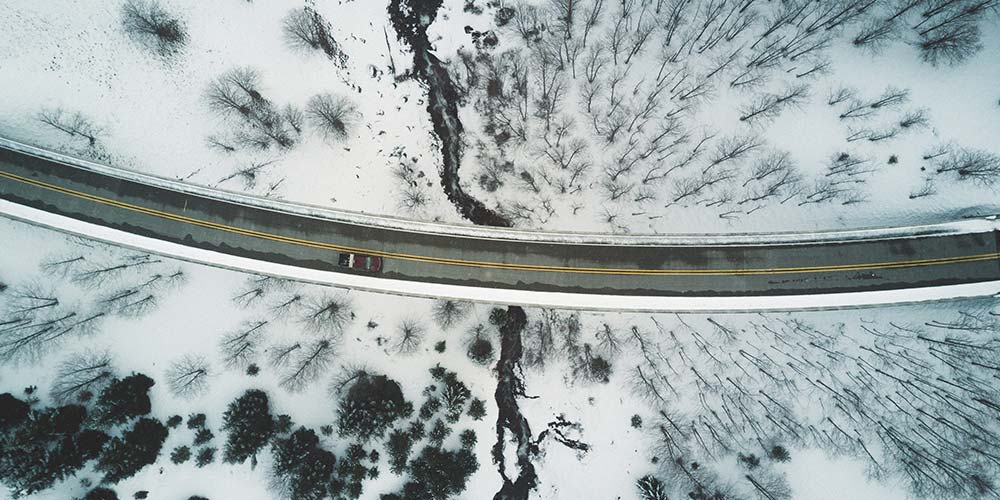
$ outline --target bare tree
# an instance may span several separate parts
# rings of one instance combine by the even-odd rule
[[[287,43],[294,48],[320,50],[339,67],[346,68],[348,57],[331,34],[331,25],[318,13],[310,7],[304,7],[300,9],[294,9],[287,14],[283,22],[284,35]]]
[[[244,283],[244,287],[231,299],[240,307],[247,308],[253,305],[270,293],[288,288],[288,282],[284,280],[270,276],[258,275],[248,276]]]
[[[106,352],[83,352],[71,355],[61,362],[56,371],[50,394],[54,401],[60,404],[64,404],[76,401],[87,401],[100,392],[103,387],[115,378],[115,371],[110,354]]]
[[[918,109],[909,111],[902,116],[898,123],[900,128],[908,130],[925,128],[929,126],[929,120],[926,109]]]
[[[270,346],[267,350],[269,364],[274,368],[283,368],[289,365],[292,360],[297,353],[302,350],[303,346],[301,342],[292,342],[290,343],[284,343]]]
[[[428,204],[430,200],[428,193],[421,185],[415,185],[411,184],[405,186],[399,193],[398,205],[409,212],[417,212],[425,208]]]
[[[168,386],[172,394],[180,398],[190,398],[200,395],[208,389],[208,378],[210,374],[210,365],[204,357],[198,355],[188,354],[173,362],[165,374]]]
[[[916,199],[935,195],[937,193],[936,188],[931,178],[927,178],[921,186],[909,194],[909,199]]]
[[[443,299],[435,302],[432,313],[435,320],[442,328],[447,329],[465,319],[471,311],[472,307],[471,302],[449,299]]]
[[[232,153],[237,151],[236,144],[233,138],[228,138],[224,136],[215,135],[211,135],[206,138],[206,143],[209,148],[226,154]]]
[[[223,362],[228,368],[244,368],[255,359],[262,340],[265,334],[268,321],[250,321],[242,324],[238,329],[223,336],[219,344]]]
[[[320,131],[326,138],[336,140],[343,140],[347,138],[355,123],[358,113],[354,104],[344,97],[328,94],[321,94],[311,97],[307,104],[306,113],[313,126]]]
[[[868,104],[869,107],[875,109],[893,107],[907,102],[909,98],[909,90],[903,89],[899,89],[891,86],[886,88],[878,98]]]
[[[622,342],[618,334],[612,326],[604,322],[594,335],[597,341],[597,348],[609,358],[613,358],[621,352],[623,347]]]
[[[354,316],[350,302],[344,294],[325,294],[318,297],[313,297],[308,300],[301,315],[300,320],[308,330],[326,335],[340,335]]]
[[[68,112],[60,108],[46,108],[41,111],[38,116],[39,121],[60,131],[68,135],[72,138],[81,138],[87,141],[89,147],[94,148],[98,146],[98,142],[104,131],[80,112]]]
[[[328,338],[322,338],[296,349],[290,353],[290,358],[286,363],[287,369],[280,382],[281,386],[287,390],[294,392],[300,391],[321,376],[330,366],[336,355],[336,350],[333,340]]]
[[[839,86],[831,89],[828,95],[827,103],[832,106],[851,100],[857,95],[857,90],[849,87]]]
[[[258,177],[266,172],[266,169],[275,164],[277,160],[261,161],[252,162],[248,165],[237,169],[228,175],[219,179],[218,184],[221,184],[233,179],[237,179],[241,182],[244,189],[252,189],[257,186]]]
[[[153,268],[163,261],[148,254],[126,254],[120,256],[116,256],[109,260],[91,260],[85,261],[84,265],[79,266],[77,271],[72,274],[71,279],[74,283],[86,288],[93,289],[101,288],[137,275],[143,270]]]
[[[40,285],[29,284],[15,287],[5,292],[4,308],[0,317],[0,362],[35,361],[51,349],[56,347],[70,337],[92,334],[98,327],[106,315],[100,312],[94,313],[82,312],[66,306],[62,302],[54,293]]]
[[[399,325],[397,329],[398,340],[396,342],[396,351],[403,354],[412,354],[418,350],[426,334],[425,327],[414,319],[404,319]]]
[[[924,60],[935,65],[940,63],[953,64],[960,64],[982,49],[980,41],[981,36],[979,24],[986,15],[995,14],[998,8],[997,0],[951,0],[947,1],[933,2],[922,14],[922,20],[914,26],[920,38],[918,45]]]
[[[107,283],[108,291],[100,295],[97,303],[101,311],[126,317],[138,317],[152,310],[157,305],[159,298],[164,292],[177,288],[186,281],[186,275],[181,269],[166,273],[156,272],[130,280]]]
[[[748,203],[759,204],[770,199],[779,199],[782,204],[800,191],[802,179],[795,164],[788,153],[783,151],[778,151],[766,155],[758,159],[752,167],[749,178],[741,185],[746,191],[742,198],[737,201],[738,205],[743,205]]]
[[[781,93],[775,94],[763,94],[759,96],[750,104],[741,108],[741,112],[740,121],[744,121],[750,123],[754,123],[762,120],[776,117],[784,108],[801,104],[808,96],[808,85],[800,84],[786,88]]]
[[[186,28],[184,22],[164,9],[157,0],[127,0],[122,6],[122,23],[125,31],[132,39],[161,56],[166,57],[173,56],[182,50],[188,39]]]
[[[735,135],[724,138],[717,143],[715,153],[707,166],[703,169],[703,173],[708,173],[710,170],[723,163],[740,159],[746,155],[762,146],[762,141],[757,137],[750,135]]]
[[[852,40],[853,45],[875,54],[879,53],[893,38],[895,34],[895,26],[892,21],[878,19],[869,21]]]
[[[936,172],[941,173],[953,173],[963,180],[971,180],[983,185],[990,186],[1000,181],[1000,157],[985,151],[962,148],[952,152],[936,163]]]

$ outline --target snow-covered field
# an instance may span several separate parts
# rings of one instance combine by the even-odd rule
[[[123,5],[153,6],[147,1],[7,0],[0,7],[0,136],[95,161],[199,185],[341,210],[467,224],[444,191],[442,146],[462,144],[461,188],[518,228],[569,232],[659,234],[786,232],[926,224],[1000,212],[1000,21],[995,0],[946,0],[779,2],[716,0],[447,0],[412,25],[388,18],[390,0],[158,1],[168,22],[152,36],[125,33]],[[267,392],[272,412],[317,432],[317,449],[379,470],[311,470],[326,480],[371,474],[350,497],[385,500],[422,472],[452,474],[455,464],[426,467],[416,457],[424,445],[478,464],[451,497],[482,500],[535,475],[531,499],[925,500],[1000,497],[1000,342],[1000,311],[995,284],[933,291],[965,298],[894,305],[884,302],[926,300],[931,292],[880,296],[877,307],[782,311],[749,302],[680,313],[598,312],[560,296],[564,309],[450,300],[462,290],[398,288],[403,295],[280,279],[118,247],[0,217],[0,472],[4,498],[20,498],[11,483],[65,465],[66,476],[26,499],[80,499],[106,475],[110,452],[81,466],[59,462],[78,447],[77,431],[52,431],[45,409],[80,401],[92,424],[125,441],[125,424],[107,424],[106,372],[80,389],[69,367],[111,365],[116,378],[142,372],[156,382],[149,391],[153,420],[204,413],[213,438],[197,445],[196,431],[183,424],[171,430],[154,462],[111,486],[121,499],[282,499],[272,456],[290,434],[279,430],[252,461],[222,462],[226,441],[238,432],[223,429],[223,413],[248,388]],[[392,473],[392,439],[376,437],[364,445],[379,455],[347,459],[354,437],[339,424],[348,402],[380,391],[349,391],[378,373],[396,381],[413,412],[390,422],[395,435],[415,442],[408,467]],[[406,29],[424,31],[455,92],[426,77],[403,36]],[[453,100],[465,132],[436,138],[427,101],[438,94]],[[206,465],[171,458],[179,446],[218,451]],[[425,435],[457,408],[440,443]],[[16,398],[31,403],[30,420],[18,421]],[[476,419],[473,399],[485,401],[485,414]],[[810,305],[839,305],[834,299],[815,299]],[[925,50],[936,39],[950,51]]]
[[[898,18],[887,36],[859,48],[851,42],[874,21],[893,13],[894,2],[874,2],[862,14],[803,36],[801,55],[793,51],[766,64],[750,63],[773,39],[753,43],[781,12],[774,2],[732,11],[700,29],[715,2],[690,2],[674,37],[667,43],[668,2],[633,2],[626,18],[617,2],[581,2],[577,8],[588,15],[601,5],[593,25],[581,14],[567,32],[553,2],[468,2],[483,13],[471,13],[463,0],[449,0],[441,7],[428,35],[460,90],[460,117],[465,125],[462,185],[520,227],[559,230],[644,233],[806,230],[926,223],[997,211],[995,176],[978,180],[937,169],[963,149],[996,156],[1000,124],[999,81],[1000,24],[992,13],[977,22],[982,49],[957,65],[924,63],[915,44],[919,4]],[[165,2],[165,8],[185,23],[188,37],[182,51],[159,57],[123,33],[118,3],[7,1],[0,31],[0,135],[126,167],[202,184],[348,210],[450,222],[462,221],[440,187],[441,154],[425,106],[425,88],[408,74],[413,55],[396,37],[382,1],[319,2],[311,7],[327,21],[346,62],[289,46],[281,30],[285,19],[301,2]],[[344,138],[325,137],[307,122],[290,147],[271,146],[262,150],[237,144],[238,121],[210,110],[209,85],[236,67],[258,71],[257,91],[276,109],[304,109],[312,96],[331,93],[357,107]],[[65,120],[79,113],[97,130],[95,146],[39,122],[39,114],[61,109]],[[701,30],[707,38],[747,24],[715,44],[672,56]],[[795,89],[800,93],[771,110],[741,121],[752,105]],[[820,9],[775,32],[774,37],[787,41],[802,25],[837,13]],[[714,161],[735,139],[746,139],[756,147],[719,164]],[[477,48],[472,36],[496,35],[497,46]],[[496,26],[501,4],[517,13],[505,26]],[[208,145],[209,137],[236,148],[228,153]],[[486,89],[494,70],[503,88]],[[841,103],[828,105],[832,94],[847,89]],[[837,117],[859,103],[858,117]],[[889,103],[871,106],[894,92],[903,92]],[[612,49],[615,36],[622,39],[619,58]],[[948,144],[953,152],[927,160]],[[595,96],[588,112],[585,95]]]
[[[334,421],[335,398],[327,394],[331,379],[358,363],[401,382],[407,400],[419,401],[421,388],[431,382],[427,370],[437,363],[457,372],[475,396],[487,400],[487,415],[479,422],[463,416],[456,427],[474,429],[479,438],[475,453],[480,466],[459,498],[488,498],[499,488],[499,476],[491,461],[496,408],[492,395],[497,380],[489,365],[476,364],[464,354],[478,324],[483,326],[497,358],[499,347],[487,304],[474,305],[455,323],[444,329],[432,318],[435,301],[290,283],[269,289],[263,299],[243,308],[233,298],[247,292],[251,275],[153,256],[155,263],[134,274],[122,274],[95,291],[74,275],[57,273],[50,263],[83,254],[89,263],[116,262],[133,253],[3,219],[0,232],[7,236],[0,264],[0,282],[9,286],[0,296],[8,309],[18,303],[13,297],[27,286],[56,291],[64,308],[92,312],[118,286],[154,273],[170,275],[182,270],[185,279],[172,287],[155,288],[155,305],[143,310],[122,309],[93,329],[9,359],[0,366],[0,391],[23,395],[22,388],[36,385],[40,405],[46,407],[59,363],[77,352],[109,351],[119,373],[142,372],[154,378],[152,416],[164,420],[171,415],[205,412],[221,449],[220,416],[228,402],[251,386],[267,390],[274,413],[290,414],[296,423],[317,429]],[[807,425],[826,430],[822,418],[830,417],[870,440],[874,430],[863,421],[846,422],[837,408],[848,401],[808,385],[806,381],[847,384],[860,374],[842,359],[823,360],[826,349],[880,364],[863,349],[910,352],[921,368],[949,380],[953,372],[932,357],[921,361],[919,337],[964,339],[995,350],[995,298],[871,309],[795,313],[647,315],[528,309],[528,324],[522,334],[525,396],[519,403],[540,447],[533,459],[538,475],[537,498],[639,498],[636,479],[652,473],[677,491],[688,486],[671,471],[661,432],[666,414],[675,420],[709,418],[704,409],[733,396],[732,390],[698,381],[697,376],[734,380],[748,389],[769,392]],[[694,447],[688,451],[710,465],[712,477],[728,485],[733,498],[753,498],[744,475],[764,477],[783,488],[776,498],[814,500],[840,498],[902,499],[943,497],[914,495],[893,457],[873,441],[867,441],[883,468],[878,470],[847,443],[833,449],[811,438],[793,439],[787,431],[767,427],[764,439],[787,446],[789,462],[767,460],[751,472],[736,462],[736,452],[762,454],[752,441],[741,442],[726,452],[710,444],[712,460]],[[271,499],[267,476],[268,452],[263,450],[258,467],[215,463],[202,468],[168,463],[168,450],[190,442],[192,432],[182,427],[170,433],[158,462],[114,487],[122,498],[147,489],[153,498],[184,498],[195,493],[211,498]],[[292,341],[307,343],[323,336],[300,321],[300,311],[285,315],[274,306],[293,294],[309,299],[334,296],[347,298],[353,314],[336,342],[336,357],[299,391],[282,384],[287,370],[267,364],[268,352]],[[257,353],[261,373],[251,378],[240,368],[226,366],[220,346],[222,338],[252,320],[272,321]],[[166,379],[172,364],[187,355],[202,357],[210,368],[205,389],[188,397],[175,396]],[[91,467],[32,498],[57,499],[84,494],[81,478],[99,479]],[[791,364],[777,374],[788,379],[775,385],[760,373],[740,375],[740,370],[758,370],[750,359],[762,356],[777,364],[782,350]],[[389,472],[383,460],[379,479],[364,482],[364,499],[398,488],[403,479]],[[400,352],[400,325],[411,319],[425,331],[419,349],[409,354]],[[654,397],[637,382],[636,373],[652,374],[651,370],[677,371],[652,385],[661,395]],[[333,435],[321,442],[339,456],[348,442]],[[797,377],[799,355],[821,371]],[[611,363],[606,383],[591,361],[598,357]],[[915,425],[907,418],[886,413],[886,425]],[[714,366],[711,357],[739,360]],[[447,344],[443,354],[432,349],[442,339]],[[570,448],[565,442],[583,443],[589,449]],[[444,445],[457,447],[457,431]],[[923,326],[932,323],[951,326],[954,330]],[[696,376],[687,364],[707,371]],[[757,418],[768,413],[748,408]],[[642,426],[631,426],[636,414]],[[891,363],[881,368],[894,374]]]

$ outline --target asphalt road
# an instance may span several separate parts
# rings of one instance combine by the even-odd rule
[[[240,256],[315,269],[345,272],[335,264],[340,251],[352,251],[384,256],[382,277],[404,280],[523,290],[654,296],[730,296],[808,294],[880,290],[1000,280],[1000,232],[919,236],[909,239],[883,239],[807,244],[729,246],[614,246],[499,240],[411,232],[290,214],[151,186],[0,147],[0,198],[69,217],[149,237]]]

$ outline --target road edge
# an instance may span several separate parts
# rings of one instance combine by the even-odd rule
[[[676,297],[618,296],[513,290],[405,281],[316,270],[250,259],[159,240],[85,222],[0,199],[0,216],[21,223],[78,236],[108,244],[226,270],[279,277],[312,284],[375,293],[433,299],[448,298],[482,303],[603,312],[656,313],[717,313],[722,314],[860,309],[969,299],[990,296],[1000,296],[1000,281],[895,290],[784,296],[714,297]]]

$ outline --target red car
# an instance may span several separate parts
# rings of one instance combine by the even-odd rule
[[[339,253],[338,266],[356,270],[374,273],[378,273],[382,267],[382,258],[378,256],[373,256],[364,254],[346,253]]]

